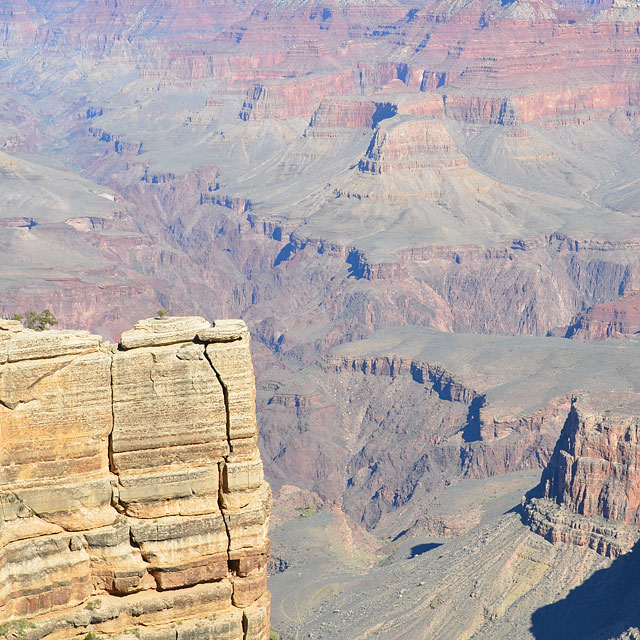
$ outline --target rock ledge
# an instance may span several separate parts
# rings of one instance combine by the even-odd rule
[[[270,597],[266,585],[271,492],[264,478],[257,443],[254,382],[248,330],[242,321],[219,321],[213,325],[201,317],[145,319],[123,335],[118,349],[87,332],[61,331],[34,332],[13,321],[0,320],[0,623],[19,624],[24,640],[80,638],[90,632],[102,636],[158,639],[262,640],[268,638]]]

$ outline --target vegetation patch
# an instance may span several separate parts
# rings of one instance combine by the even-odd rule
[[[33,311],[29,311],[24,314],[15,314],[12,319],[23,322],[26,327],[38,331],[42,331],[53,326],[59,324],[53,313],[49,309],[45,309],[39,313]]]
[[[304,506],[299,506],[295,508],[299,513],[301,517],[306,518],[314,516],[316,513],[316,509],[314,505],[308,505]]]
[[[99,598],[94,600],[90,600],[86,603],[85,608],[91,611],[92,611],[101,607],[102,602]],[[89,639],[87,640],[91,640],[93,639]]]
[[[28,620],[23,619],[19,619],[0,624],[0,637],[9,638],[14,637],[21,638],[25,635],[27,630],[37,627],[34,623]]]

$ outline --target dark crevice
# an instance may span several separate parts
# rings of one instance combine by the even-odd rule
[[[295,254],[296,250],[293,244],[289,242],[282,248],[274,260],[273,267],[276,267],[282,263],[288,260],[291,256]]]
[[[205,346],[204,354],[212,369],[222,389],[225,408],[226,424],[226,434],[229,451],[231,451],[230,422],[230,417],[229,396],[228,389],[220,374],[216,369],[210,357],[209,356]]]
[[[113,455],[113,434],[115,426],[114,390],[113,367],[113,355],[110,360],[110,389],[111,403],[110,401],[111,409],[111,428],[108,435],[108,453],[109,469],[112,474],[118,475],[114,462]]]
[[[52,370],[48,371],[39,377],[25,388],[29,390],[33,388],[43,380],[57,373],[67,367],[71,365],[75,361],[75,357],[61,364]]]
[[[243,634],[243,639],[247,639],[248,627],[248,619],[246,614],[243,610],[242,622]]]
[[[372,128],[374,128],[378,125],[380,121],[393,117],[397,114],[397,105],[389,103],[380,103],[376,105],[376,110],[372,117]]]
[[[409,560],[414,558],[430,551],[443,545],[441,543],[423,543],[412,546],[409,555]]]
[[[349,266],[348,277],[353,277],[357,279],[364,279],[367,275],[367,266],[361,254],[358,250],[351,250],[349,253],[345,261]]]
[[[231,451],[230,422],[230,415],[229,394],[228,389],[220,373],[218,372],[205,347],[204,354],[222,389],[225,409],[226,425],[226,434],[229,454]],[[218,495],[218,506],[221,513],[227,536],[227,561],[228,571],[232,573],[232,562],[230,558],[231,535],[229,526],[223,505],[223,472],[225,461],[221,461],[218,465],[219,480]]]
[[[20,404],[24,404],[26,402],[22,401],[12,402],[0,399],[0,406],[2,406],[12,411]]]

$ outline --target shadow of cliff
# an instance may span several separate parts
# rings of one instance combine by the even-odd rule
[[[462,438],[465,443],[480,441],[481,439],[481,427],[480,410],[484,405],[486,399],[484,395],[475,398],[469,405],[466,424],[462,431]]]
[[[412,559],[425,553],[441,546],[441,543],[421,543],[423,544],[418,544],[411,547],[409,558]]]
[[[616,559],[610,567],[596,572],[582,584],[571,591],[564,599],[539,609],[532,614],[530,631],[537,640],[603,640],[620,635],[631,627],[640,627],[640,540],[629,553]]]

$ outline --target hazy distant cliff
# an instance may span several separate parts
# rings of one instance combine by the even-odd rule
[[[240,321],[219,321],[214,326],[200,317],[144,320],[124,334],[118,348],[87,332],[51,331],[36,333],[13,321],[0,320],[0,623],[27,638],[71,638],[88,634],[156,639],[203,638],[258,640],[268,637],[270,597],[266,587],[267,535],[271,498],[256,443],[255,390],[247,327]]]

